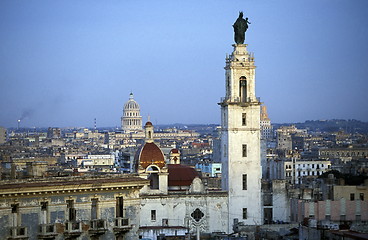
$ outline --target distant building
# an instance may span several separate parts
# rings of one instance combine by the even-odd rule
[[[297,184],[298,184],[302,183],[302,179],[306,177],[311,178],[316,178],[321,175],[325,172],[330,170],[331,168],[331,162],[326,160],[299,160],[293,159],[290,161],[285,161],[283,162],[284,166],[284,170],[285,178],[286,179],[290,181],[290,183]]]
[[[262,106],[261,107],[260,125],[261,135],[261,139],[268,139],[272,138],[273,134],[271,122],[268,116],[267,109],[268,108],[264,105]]]
[[[367,158],[368,156],[368,148],[356,148],[350,147],[352,148],[329,148],[319,149],[319,155],[321,158],[328,159],[341,159],[346,161],[350,161],[354,158]]]
[[[129,100],[125,103],[123,111],[123,115],[121,118],[121,124],[122,130],[126,133],[141,131],[142,131],[142,117],[140,114],[140,108],[138,103],[134,100],[133,93],[130,93],[130,95]]]
[[[49,126],[47,133],[47,138],[61,138],[61,130],[60,128],[50,127]]]
[[[221,176],[221,169],[222,165],[221,163],[205,162],[200,162],[196,164],[196,168],[200,170],[201,170],[202,174],[206,175],[208,177],[216,177]]]
[[[304,148],[304,139],[307,135],[307,130],[303,129],[298,129],[293,125],[291,126],[283,126],[276,130],[277,136],[277,149],[282,151],[303,150]]]
[[[79,167],[80,166],[92,168],[110,168],[114,167],[115,163],[115,155],[113,154],[107,154],[103,155],[89,155],[85,158],[79,159],[77,159],[77,163]]]
[[[302,222],[306,218],[311,218],[320,221],[326,220],[338,222],[343,221],[368,221],[368,203],[367,199],[368,191],[368,181],[366,181],[364,186],[348,186],[344,185],[340,186],[333,186],[333,198],[320,201],[314,201],[298,199],[292,199],[291,204],[291,221]]]
[[[7,138],[7,130],[5,128],[1,127],[0,128],[0,144],[4,144],[6,142]]]

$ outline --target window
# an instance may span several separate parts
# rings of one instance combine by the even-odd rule
[[[97,216],[98,200],[97,198],[92,198],[94,199],[91,199],[92,204],[91,209],[91,219],[95,219],[99,218]]]
[[[350,194],[350,199],[351,201],[355,200],[355,194],[353,193]]]
[[[168,226],[168,219],[162,219],[162,226]]]
[[[74,207],[74,200],[66,200],[68,212],[69,216],[68,214],[68,220],[71,221],[75,221],[76,219],[76,209]]]
[[[243,208],[243,212],[242,210],[243,215],[243,219],[247,219],[247,208]]]
[[[48,202],[41,202],[41,211],[47,211],[48,206]]]
[[[364,193],[360,193],[360,200],[363,201],[364,201]]]
[[[158,173],[153,172],[152,174],[151,172],[148,178],[150,181],[150,188],[153,189],[159,189],[159,177]]]
[[[151,221],[156,221],[156,210],[151,210]]]
[[[123,197],[117,197],[116,200],[116,215],[117,219],[119,217],[124,217],[124,206]]]
[[[242,113],[242,125],[245,126],[246,126],[246,113]]]
[[[246,102],[247,98],[247,91],[246,86],[247,88],[247,82],[245,77],[243,75],[240,79],[239,86],[239,94],[241,101],[242,102]]]
[[[247,146],[248,145],[244,144],[242,146],[242,155],[243,157],[247,157]]]
[[[247,190],[247,174],[243,174],[242,177],[242,184],[243,182],[242,188],[243,190]]]
[[[191,217],[197,222],[198,222],[204,217],[204,213],[198,208],[193,212],[192,211]]]
[[[12,213],[18,213],[19,211],[19,204],[11,204],[11,207]]]

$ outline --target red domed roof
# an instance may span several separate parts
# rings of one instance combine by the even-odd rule
[[[146,122],[145,126],[153,126],[153,124],[149,121],[147,122]]]
[[[138,150],[136,155],[136,159],[135,159],[138,165],[145,169],[146,168],[150,165],[153,164],[159,167],[159,168],[163,168],[165,165],[165,159],[163,154],[159,147],[154,143],[153,142],[151,143],[146,143]]]

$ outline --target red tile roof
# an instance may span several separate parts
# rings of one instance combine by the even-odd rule
[[[191,167],[179,164],[169,164],[167,165],[169,174],[168,179],[168,185],[171,186],[190,186],[194,178],[199,176],[198,172],[193,168]]]

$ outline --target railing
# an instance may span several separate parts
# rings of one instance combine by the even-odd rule
[[[54,224],[41,224],[39,227],[39,234],[42,235],[51,235],[56,234],[56,228]]]
[[[65,223],[65,232],[68,233],[75,233],[82,232],[82,223],[77,221],[69,221]]]
[[[22,226],[18,227],[11,227],[10,230],[10,239],[19,238],[27,238],[28,236],[28,231],[27,227],[23,227]]]
[[[107,229],[107,224],[106,220],[102,219],[93,219],[95,220],[91,220],[91,222],[90,229],[93,230],[103,230]]]
[[[232,97],[234,98],[228,97],[221,97],[220,102],[223,103],[223,102],[230,103],[245,103],[260,102],[260,97],[256,97],[256,100],[255,101],[253,100],[249,97],[245,99],[241,99],[240,97]]]
[[[118,228],[129,228],[130,226],[130,220],[129,218],[125,218],[119,217],[115,219],[115,227]]]

